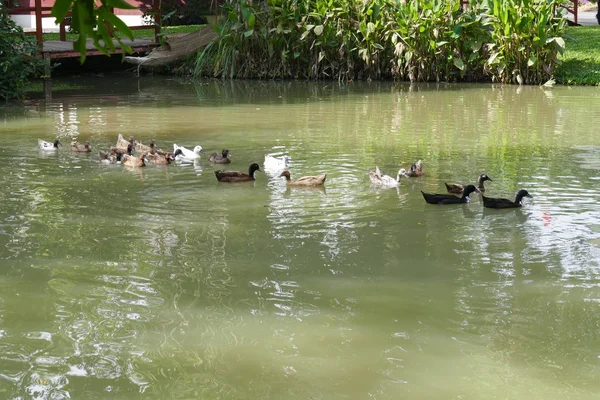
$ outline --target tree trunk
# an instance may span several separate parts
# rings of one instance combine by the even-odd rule
[[[144,57],[125,57],[125,61],[132,64],[139,65],[146,68],[159,68],[167,66],[182,60],[189,54],[198,52],[213,40],[217,38],[217,34],[212,27],[208,26],[195,32],[189,33],[182,36],[167,38],[167,43],[155,49],[148,55]]]

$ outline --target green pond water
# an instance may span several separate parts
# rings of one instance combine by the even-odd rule
[[[600,120],[600,90],[596,88],[434,85],[243,82],[187,82],[157,78],[81,78],[74,81],[80,89],[55,94],[53,99],[0,110],[0,399],[598,399],[600,392],[600,139],[595,122]],[[99,164],[97,152],[115,144],[118,132],[171,150],[173,142],[191,148],[200,144],[207,153],[229,148],[233,163],[215,168],[204,155],[197,163],[136,168]],[[485,210],[477,193],[467,205],[439,206],[425,204],[420,191],[444,193],[444,182],[474,183],[481,172],[490,175],[486,195],[512,198],[521,187],[533,194],[520,210]],[[264,154],[289,155],[291,178],[328,172],[325,189],[286,188],[284,180],[258,171],[256,182],[235,184],[217,183],[214,169],[246,170],[252,161],[263,165]],[[377,166],[391,174],[422,158],[426,176],[403,181],[399,189],[373,189],[366,171]],[[44,154],[36,148],[38,138],[52,140],[58,136],[65,146],[55,154]],[[91,140],[93,154],[70,153],[69,142]]]

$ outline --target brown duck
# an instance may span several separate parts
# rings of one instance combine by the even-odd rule
[[[228,149],[223,149],[220,156],[217,152],[211,154],[209,157],[209,161],[213,163],[222,164],[226,164],[231,162],[230,158],[229,158],[231,155]]]
[[[216,170],[215,173],[217,180],[221,182],[238,182],[255,181],[255,172],[260,170],[259,164],[254,163],[249,166],[249,170],[248,175],[242,172],[236,171],[230,171]]]
[[[129,155],[124,155],[121,164],[125,166],[134,167],[143,167],[146,165],[145,162],[145,158],[146,154],[145,153],[140,156],[141,157],[136,157]]]
[[[466,185],[457,184],[453,184],[449,185],[450,184],[445,183],[446,188],[449,193],[462,194],[463,190]],[[485,181],[494,181],[485,174],[481,174],[478,179],[478,182],[477,187],[480,192],[484,192],[485,191],[484,184]]]
[[[410,168],[407,172],[406,174],[410,177],[419,177],[424,175],[423,166],[422,160],[418,160],[417,162],[412,164]]]
[[[128,147],[129,144],[133,144],[135,147],[136,142],[133,136],[129,136],[128,140],[125,140],[122,134],[118,134],[118,137],[117,142],[115,147],[126,151]]]
[[[77,142],[72,142],[70,146],[71,151],[78,152],[90,152],[92,151],[92,147],[89,141],[86,141],[86,142],[82,144]]]
[[[287,185],[292,186],[319,186],[324,184],[327,176],[327,174],[315,176],[305,176],[293,181],[291,179],[290,173],[288,170],[284,170],[279,177],[285,177]]]

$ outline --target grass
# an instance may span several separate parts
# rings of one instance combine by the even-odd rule
[[[561,58],[562,64],[555,70],[555,79],[557,83],[572,85],[600,85],[600,26],[583,26],[581,27],[568,27],[565,32],[566,49],[564,54]]]
[[[184,26],[175,26],[163,27],[161,30],[161,35],[166,35],[180,33],[186,33],[193,32],[200,29],[205,27],[207,25],[188,25]],[[146,29],[132,30],[134,38],[154,38],[154,29],[151,25]],[[56,41],[60,40],[58,31],[55,33],[44,33],[43,38],[46,41]],[[67,32],[66,37],[67,40],[76,40],[79,36],[76,34]]]

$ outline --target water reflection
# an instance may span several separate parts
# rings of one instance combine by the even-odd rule
[[[293,82],[204,82],[195,84],[144,78],[138,82],[103,80],[78,95],[55,95],[51,102],[34,102],[19,110],[2,110],[1,184],[0,250],[4,263],[0,271],[0,379],[8,398],[363,398],[462,398],[527,397],[592,399],[598,392],[596,359],[599,292],[600,215],[596,208],[599,166],[593,161],[600,144],[594,133],[582,124],[598,96],[585,88],[544,90],[491,85],[313,84]],[[281,178],[258,172],[255,183],[219,184],[205,156],[195,162],[127,169],[117,165],[100,166],[96,154],[78,154],[62,149],[55,154],[40,154],[35,147],[36,137],[91,140],[97,150],[110,148],[118,133],[135,135],[145,142],[154,137],[163,149],[175,143],[200,143],[208,154],[228,147],[235,156],[226,169],[245,170],[251,162],[263,163],[265,153],[291,156],[291,176],[329,174],[324,188],[291,188]],[[469,182],[483,172],[495,178],[486,188],[491,196],[511,198],[523,187],[533,195],[520,210],[485,210],[478,195],[467,205],[441,207],[425,204],[419,191],[443,192],[443,181]],[[376,165],[391,172],[422,157],[427,176],[403,181],[399,188],[384,191],[371,187],[366,171]]]

